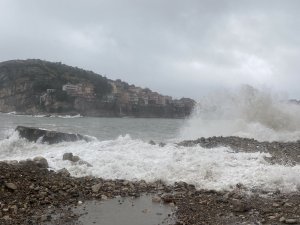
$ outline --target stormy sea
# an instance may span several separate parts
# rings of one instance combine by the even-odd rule
[[[292,145],[293,156],[284,161],[278,159],[274,161],[270,160],[273,156],[261,143],[298,143],[300,139],[300,106],[271,93],[249,88],[243,88],[237,92],[224,91],[201,99],[190,117],[185,119],[99,118],[76,116],[56,116],[46,117],[42,115],[18,115],[13,112],[8,114],[0,114],[0,160],[23,160],[40,156],[47,159],[50,169],[55,171],[65,168],[75,177],[93,176],[108,179],[123,179],[132,181],[143,180],[147,182],[153,182],[159,180],[171,185],[175,182],[181,181],[194,185],[198,189],[203,189],[220,191],[225,190],[232,190],[238,183],[249,189],[258,189],[267,191],[278,190],[285,193],[296,191],[300,188],[300,167],[299,163],[300,157],[299,145]],[[85,135],[89,141],[64,142],[50,145],[39,142],[30,142],[20,137],[15,128],[19,125]],[[224,145],[220,142],[212,144],[209,148],[202,144],[186,145],[182,141],[204,138],[203,143],[211,137],[227,137],[241,137],[232,141],[239,142],[247,141],[250,151],[239,151],[239,143]],[[73,153],[92,166],[76,163],[63,159],[64,153]],[[284,151],[288,156],[290,148],[287,144]],[[230,145],[237,146],[234,150]]]

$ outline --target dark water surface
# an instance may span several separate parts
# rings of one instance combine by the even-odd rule
[[[38,117],[22,115],[17,115],[1,114],[0,112],[0,140],[5,138],[16,126],[20,125],[36,127],[65,132],[76,133],[97,137],[100,140],[109,140],[114,139],[121,135],[129,134],[133,138],[148,141],[152,139],[156,141],[164,141],[175,138],[178,134],[180,128],[185,121],[181,119],[164,119],[146,118],[148,119],[140,118],[108,118],[86,117],[73,118],[51,117]]]

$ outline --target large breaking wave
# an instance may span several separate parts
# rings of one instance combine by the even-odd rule
[[[202,99],[196,107],[190,119],[186,122],[185,126],[181,129],[181,139],[193,139],[201,137],[220,136],[238,136],[252,138],[261,141],[294,141],[300,139],[300,106],[290,102],[283,97],[273,94],[269,91],[256,89],[250,86],[245,85],[237,91],[231,91],[227,90],[216,93]]]

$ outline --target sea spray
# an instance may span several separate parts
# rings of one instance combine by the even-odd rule
[[[222,91],[213,94],[200,100],[194,110],[193,114],[180,131],[180,139],[195,139],[200,137],[221,136],[237,136],[253,138],[262,141],[294,141],[300,139],[300,106],[292,103],[266,90],[259,90],[247,85],[245,85],[237,91]]]

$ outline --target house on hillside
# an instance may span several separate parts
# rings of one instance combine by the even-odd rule
[[[81,83],[76,85],[72,84],[67,84],[63,85],[62,90],[67,92],[68,95],[75,97],[80,97],[85,99],[91,101],[95,99],[95,95],[96,95],[94,90],[94,86],[92,84],[88,83]]]
[[[129,92],[136,93],[136,94],[141,93],[143,89],[139,87],[133,86],[135,85],[130,85],[128,89]]]
[[[80,93],[79,86],[77,85],[69,84],[65,84],[64,86],[63,84],[62,90],[67,92],[68,95],[73,96],[78,96],[79,91]]]
[[[129,103],[136,105],[139,103],[139,98],[137,94],[135,93],[130,93],[129,96]]]
[[[109,94],[107,95],[102,98],[102,102],[109,103],[114,103],[116,99],[114,94]]]
[[[149,104],[148,100],[149,102],[149,98],[147,94],[141,93],[140,93],[138,97],[139,97],[139,105],[148,105]]]
[[[153,104],[154,105],[158,104],[159,94],[156,92],[152,92],[148,95],[149,99],[149,101],[148,99],[149,104]]]

